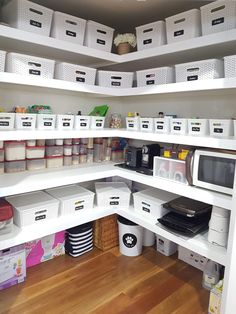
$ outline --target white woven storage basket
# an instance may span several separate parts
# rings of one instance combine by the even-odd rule
[[[234,55],[230,56],[224,57],[224,74],[225,78],[232,77],[236,77],[236,55]]]
[[[136,27],[137,43],[137,50],[142,50],[159,46],[166,44],[166,31],[165,22],[163,21],[159,21],[155,22],[140,26]]]
[[[0,51],[0,72],[4,72],[5,68],[5,64],[6,52],[1,50]]]
[[[136,72],[137,76],[137,85],[138,87],[150,85],[158,85],[172,83],[174,82],[174,69],[171,67],[163,67],[159,68],[153,68],[151,69],[138,71]]]
[[[132,87],[133,81],[134,72],[127,72],[107,71],[98,71],[97,80],[98,85],[101,86],[105,87],[122,88],[128,88]]]

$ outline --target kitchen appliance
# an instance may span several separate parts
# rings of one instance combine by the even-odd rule
[[[129,146],[126,151],[125,156],[125,162],[121,164],[116,165],[123,168],[127,168],[135,170],[141,166],[142,160],[142,148],[138,148],[133,146]]]
[[[209,224],[208,241],[213,244],[218,245],[225,247],[227,246],[228,236],[229,225],[230,215],[230,211],[226,210],[226,209],[215,206],[213,206],[211,217]]]
[[[151,144],[149,145],[143,145],[142,150],[141,166],[137,171],[145,174],[152,175],[153,175],[153,164],[154,156],[160,156],[160,145],[156,144]]]

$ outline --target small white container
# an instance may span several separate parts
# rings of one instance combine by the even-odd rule
[[[159,21],[155,22],[136,27],[137,45],[137,51],[146,49],[160,46],[166,44],[166,31],[165,22],[163,21]]]
[[[233,120],[227,119],[211,119],[209,120],[210,126],[210,136],[225,137],[233,136]]]
[[[4,162],[0,162],[0,174],[3,174],[4,172]]]
[[[46,157],[46,167],[49,168],[56,168],[63,167],[63,156],[56,156],[54,157]]]
[[[26,147],[26,158],[29,159],[35,159],[44,158],[45,154],[45,147],[41,146],[37,147]]]
[[[85,210],[93,208],[94,202],[94,193],[84,188],[77,185],[70,185],[68,186],[67,186],[56,188],[46,190],[46,192],[52,196],[60,201],[60,205],[59,210],[60,215],[68,215],[78,213],[82,210]]]
[[[227,247],[228,237],[228,232],[219,232],[213,229],[209,228],[208,235],[208,242],[212,243],[213,244],[225,247]]]
[[[0,72],[4,72],[5,68],[5,63],[6,55],[6,51],[4,51],[0,50]]]
[[[224,57],[224,76],[225,78],[232,77],[236,77],[236,55],[230,55],[232,56],[228,56]]]
[[[193,9],[188,11],[180,13],[176,15],[166,18],[166,22],[167,42],[169,44],[175,42],[177,42],[200,36],[201,35],[201,31],[200,10],[197,9]]]
[[[90,128],[91,118],[92,117],[88,116],[76,115],[75,118],[74,124],[74,128],[78,130],[79,129],[88,129]]]
[[[64,156],[71,156],[72,154],[72,144],[71,146],[67,145],[64,145],[63,150]]]
[[[25,142],[23,141],[6,141],[4,145],[5,153],[5,160],[7,161],[24,160],[26,156],[25,146]]]
[[[109,208],[113,209],[120,208],[126,208],[126,210],[129,206],[130,202],[131,191],[130,190],[125,183],[121,182],[97,182],[96,181],[95,186],[97,201],[97,205],[104,208]]]
[[[190,62],[182,64],[175,65],[176,78],[176,82],[185,82],[199,80],[215,79],[223,77],[224,73],[223,72],[223,61],[218,59],[209,59],[205,60],[193,62]]]
[[[174,71],[173,67],[162,67],[160,68],[156,68],[145,70],[138,71],[136,72],[137,78],[137,86],[139,87],[153,85],[160,85],[164,84],[173,83],[174,81]]]
[[[229,218],[224,217],[220,217],[212,213],[211,218],[209,222],[209,228],[214,230],[218,232],[227,233],[229,229]]]
[[[56,120],[56,128],[59,129],[68,130],[72,130],[74,125],[74,115],[57,115]]]
[[[16,113],[15,118],[15,125],[16,129],[33,130],[35,129],[36,123],[36,114],[22,113]]]
[[[110,52],[112,46],[114,29],[112,28],[99,23],[93,22],[95,21],[88,20],[87,22],[84,42],[85,46],[96,49],[104,51]]]
[[[153,132],[154,130],[154,119],[152,118],[144,118],[140,117],[140,130],[143,132]]]
[[[55,128],[56,115],[52,114],[38,114],[37,117],[37,129],[50,130],[56,129]]]
[[[155,243],[155,234],[149,230],[144,228],[143,231],[143,246],[148,247],[153,246]]]
[[[37,146],[36,144],[36,140],[27,140],[26,143],[27,148],[28,147],[32,147]],[[46,146],[44,145],[38,145],[41,146]]]
[[[208,4],[204,6],[200,7],[201,12],[202,34],[205,35],[229,30],[235,28],[236,28],[236,2],[234,1],[215,1],[213,2]]]
[[[67,138],[63,140],[63,144],[69,146],[73,145],[72,144],[72,138]]]
[[[187,134],[188,130],[188,119],[177,118],[173,118],[172,120],[171,118],[171,133],[173,134],[177,134],[182,135]]]
[[[57,139],[50,145],[49,143],[48,146],[55,146],[53,145],[59,146],[63,146],[63,141],[64,143],[63,139]]]
[[[15,113],[6,113],[0,112],[0,130],[9,130],[14,129],[15,119]]]
[[[133,80],[134,74],[133,72],[125,72],[109,71],[105,71],[99,70],[97,76],[97,85],[105,87],[120,88],[131,88],[133,84]]]
[[[202,136],[209,135],[209,121],[206,119],[188,119],[188,131],[189,135],[198,135]]]
[[[94,85],[95,83],[96,72],[97,70],[92,68],[63,62],[64,63],[57,63],[55,67],[55,78],[58,79],[62,80],[69,81],[81,84]]]
[[[57,143],[56,145],[56,140],[54,139],[46,139],[45,142],[45,146],[51,146],[58,145]],[[63,145],[63,139],[62,141],[61,139],[62,143],[61,145]],[[41,145],[36,145],[39,146]]]
[[[165,255],[166,256],[170,256],[176,253],[178,247],[177,244],[157,234],[156,235],[156,250],[161,253]]]
[[[83,45],[85,32],[86,24],[86,20],[67,14],[61,12],[55,11],[54,11],[53,15],[51,33],[51,37],[66,41],[68,41],[72,42],[76,44]]]
[[[21,172],[26,170],[26,161],[24,160],[17,160],[13,161],[5,161],[4,164],[4,169],[5,173],[12,173]]]
[[[140,117],[138,116],[134,117],[126,117],[126,129],[129,130],[138,131],[140,128]]]
[[[104,127],[105,121],[105,117],[93,116],[91,116],[91,129],[103,129]]]
[[[170,133],[171,128],[170,130],[171,121],[172,117],[168,117],[166,116],[163,118],[154,118],[154,132],[159,133]]]
[[[63,156],[63,146],[46,146],[46,150],[45,153],[46,157],[58,157]]]
[[[13,206],[14,212],[14,222],[17,226],[22,227],[29,225],[46,221],[50,219],[56,218],[58,216],[59,202],[58,200],[52,197],[46,193],[42,191],[36,191],[38,192],[27,193],[14,196],[7,197],[6,200]]]
[[[42,158],[40,159],[30,159],[26,160],[26,164],[27,170],[31,171],[45,169],[46,167],[46,159]]]
[[[14,73],[23,75],[27,75],[39,77],[49,79],[53,79],[54,73],[54,69],[55,61],[53,60],[42,58],[22,54],[14,53],[7,53],[6,62],[6,72]]]
[[[7,3],[2,8],[2,21],[7,23],[11,26],[22,30],[39,34],[45,36],[49,36],[51,26],[53,10],[47,8],[27,0],[13,0],[5,2]]]

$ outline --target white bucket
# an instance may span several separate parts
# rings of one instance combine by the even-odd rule
[[[143,246],[148,247],[153,246],[155,243],[155,234],[147,229],[144,228],[143,233]]]

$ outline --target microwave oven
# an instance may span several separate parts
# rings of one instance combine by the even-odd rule
[[[192,185],[231,195],[233,194],[234,181],[235,175],[236,155],[229,151],[219,151],[201,150],[197,149],[189,153],[186,159],[186,177],[189,184]]]

